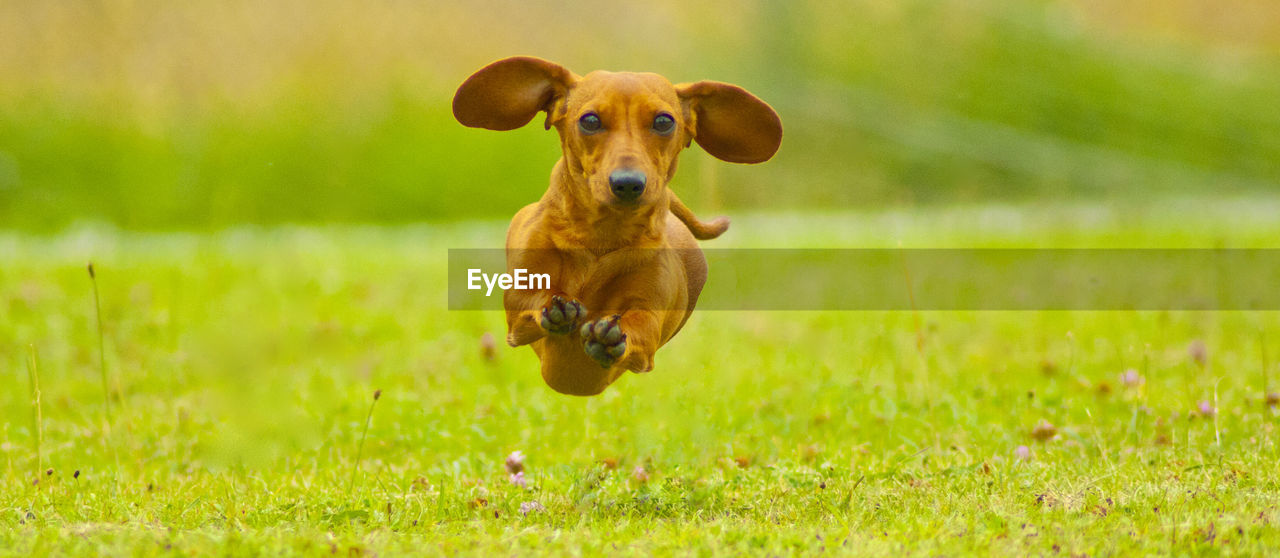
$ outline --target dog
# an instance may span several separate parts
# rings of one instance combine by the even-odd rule
[[[597,71],[580,76],[557,64],[534,57],[510,57],[493,62],[471,75],[458,89],[451,104],[455,118],[464,126],[503,131],[523,127],[540,112],[546,112],[544,128],[558,130],[563,155],[553,167],[549,187],[540,200],[516,212],[506,236],[507,272],[519,269],[550,275],[551,289],[504,291],[509,346],[531,345],[541,362],[541,376],[552,389],[570,395],[598,395],[626,371],[647,372],[653,369],[655,352],[679,331],[692,313],[707,276],[707,262],[696,241],[714,239],[727,230],[730,221],[724,216],[704,223],[670,189],[680,151],[695,142],[714,157],[733,163],[760,163],[772,158],[782,142],[782,122],[767,103],[738,86],[709,80],[674,85],[659,74]]]

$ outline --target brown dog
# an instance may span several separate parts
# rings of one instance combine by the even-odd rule
[[[543,378],[551,388],[566,394],[591,395],[600,393],[626,370],[643,373],[652,369],[655,351],[675,335],[692,311],[706,279],[707,263],[695,240],[715,239],[729,227],[727,217],[701,223],[667,186],[675,173],[678,153],[694,140],[716,158],[737,163],[758,163],[770,159],[781,143],[782,123],[770,106],[738,86],[710,81],[675,85],[657,74],[593,72],[581,77],[554,63],[532,57],[512,57],[494,62],[474,74],[459,87],[453,101],[454,116],[466,126],[508,131],[526,125],[540,111],[547,112],[545,127],[558,129],[563,155],[553,168],[549,188],[539,202],[526,206],[514,216],[506,238],[508,272],[521,268],[551,276],[550,290],[506,290],[504,296],[510,346],[530,344],[541,360]]]

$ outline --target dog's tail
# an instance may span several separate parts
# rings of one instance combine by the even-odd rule
[[[716,238],[722,234],[728,229],[730,222],[729,218],[722,216],[705,223],[699,220],[693,213],[673,192],[670,199],[670,211],[686,225],[696,239],[701,240],[707,240]]]

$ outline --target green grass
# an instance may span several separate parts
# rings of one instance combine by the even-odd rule
[[[149,234],[83,228],[51,236],[0,234],[0,523],[0,554],[238,555],[339,554],[779,554],[834,552],[861,555],[940,554],[1131,554],[1260,555],[1280,545],[1279,414],[1264,404],[1265,390],[1280,391],[1280,314],[1264,312],[700,312],[659,355],[654,373],[626,376],[599,398],[562,397],[543,386],[531,351],[500,346],[492,362],[482,356],[481,334],[503,335],[500,314],[443,311],[445,248],[492,246],[502,237],[502,222],[444,226],[292,228],[238,228],[210,234]],[[1154,209],[987,207],[908,213],[737,216],[734,229],[714,246],[1274,246],[1276,200],[1194,201]],[[84,264],[96,263],[104,326],[110,425],[104,414],[92,289]],[[43,441],[38,436],[27,366],[29,343],[38,349]],[[527,488],[509,483],[503,459],[517,449],[526,455]],[[1042,420],[1055,425],[1056,436],[1039,442],[1031,433]],[[1196,339],[1208,348],[1204,367],[1187,352]],[[1125,386],[1120,374],[1132,367],[1142,385]],[[1201,400],[1219,409],[1213,416],[1196,416]],[[521,514],[527,501],[545,508]]]
[[[556,139],[535,124],[513,133],[466,129],[451,117],[451,95],[466,77],[493,59],[518,54],[543,55],[581,74],[596,69],[655,71],[678,81],[712,79],[740,84],[775,106],[787,131],[781,150],[766,166],[738,166],[713,162],[696,148],[684,156],[676,187],[696,207],[763,208],[855,208],[1000,200],[1141,199],[1154,193],[1273,192],[1280,182],[1280,54],[1267,22],[1280,18],[1276,3],[1239,0],[1219,9],[1196,2],[1047,0],[757,1],[694,5],[677,0],[651,0],[646,6],[509,2],[482,8],[443,2],[360,5],[334,0],[312,1],[304,18],[291,5],[145,1],[101,6],[22,0],[0,4],[0,190],[0,226],[52,232],[82,220],[101,220],[132,230],[215,229],[244,223],[405,222],[505,217],[542,192],[559,148]],[[629,33],[589,23],[626,20]],[[1135,13],[1128,22],[1110,15],[1118,5]]]

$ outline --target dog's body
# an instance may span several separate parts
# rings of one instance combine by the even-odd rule
[[[504,295],[510,346],[530,344],[541,360],[543,379],[559,393],[597,395],[626,371],[646,372],[652,369],[654,352],[675,335],[689,317],[706,280],[707,264],[695,240],[715,238],[729,227],[726,217],[703,223],[666,186],[675,173],[678,153],[694,140],[716,157],[733,162],[758,163],[770,158],[781,142],[781,123],[768,105],[736,86],[713,82],[674,85],[656,74],[594,72],[580,78],[560,66],[537,58],[519,57],[497,61],[475,73],[459,88],[453,103],[454,115],[465,125],[504,131],[525,125],[540,111],[547,111],[546,128],[557,127],[564,155],[552,171],[550,186],[540,201],[518,211],[507,234],[507,267],[551,276],[550,290],[507,290]]]

